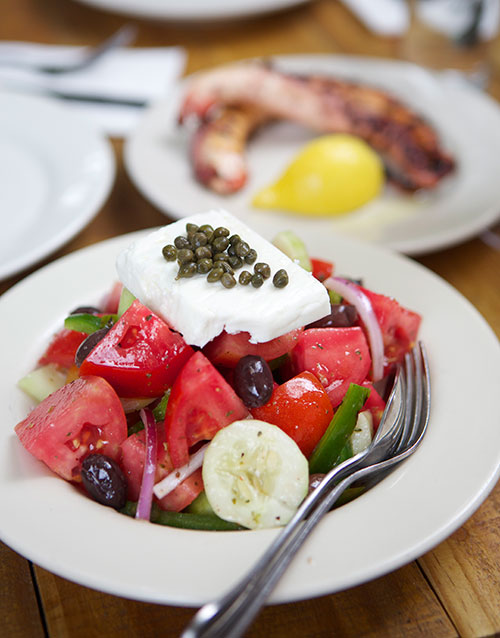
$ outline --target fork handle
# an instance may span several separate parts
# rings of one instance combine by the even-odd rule
[[[211,602],[201,608],[183,633],[181,638],[223,638],[227,636],[239,638],[252,622],[298,550],[317,524],[347,488],[365,472],[361,469],[346,477],[325,495],[326,488],[320,493],[310,495],[316,498],[309,499],[303,504],[308,506],[303,514],[300,509],[295,516],[265,552],[251,571],[229,592],[218,601]],[[309,517],[303,520],[312,511]]]

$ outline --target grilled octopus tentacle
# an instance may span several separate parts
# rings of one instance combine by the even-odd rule
[[[232,192],[245,182],[246,172],[243,156],[244,145],[255,127],[270,119],[278,118],[290,120],[322,133],[347,133],[361,137],[382,155],[390,177],[406,189],[432,188],[446,175],[454,169],[454,159],[441,148],[435,131],[424,119],[398,100],[381,90],[324,76],[301,76],[282,73],[260,63],[236,63],[201,74],[192,81],[181,108],[180,121],[194,115],[204,122],[191,145],[197,179],[220,192]],[[224,183],[225,148],[233,156],[233,165],[237,164],[234,153],[239,154],[239,178],[236,169],[227,185],[213,178],[218,173]],[[217,119],[210,120],[214,108],[231,106],[229,112],[219,110]],[[228,127],[226,132],[222,144],[220,131]],[[228,121],[238,121],[233,126]]]
[[[244,151],[248,138],[260,124],[269,119],[261,110],[249,105],[243,105],[239,107],[224,107],[211,119],[202,123],[193,136],[191,142],[191,158],[196,178],[215,192],[221,194],[229,194],[240,190],[246,182],[247,172]]]

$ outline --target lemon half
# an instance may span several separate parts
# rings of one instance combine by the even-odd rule
[[[338,134],[320,137],[308,143],[296,157],[277,181],[261,190],[252,199],[252,205],[259,208],[283,210],[308,215],[336,215],[357,209],[380,194],[384,181],[384,172],[383,165],[378,155],[362,140],[354,136],[343,134]]]

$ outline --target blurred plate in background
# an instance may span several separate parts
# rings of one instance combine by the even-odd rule
[[[164,19],[185,20],[191,21],[234,18],[238,18],[285,9],[307,2],[308,0],[186,0],[180,2],[174,0],[78,0],[82,3],[110,11],[141,17]]]
[[[168,216],[178,218],[213,208],[224,207],[264,235],[272,235],[286,227],[301,235],[312,226],[319,233],[348,235],[385,246],[407,254],[421,254],[460,242],[477,234],[494,222],[500,215],[500,181],[497,174],[497,159],[500,155],[500,108],[491,98],[466,83],[446,75],[432,74],[420,67],[398,61],[361,57],[310,55],[274,57],[276,68],[303,74],[312,73],[331,75],[382,88],[398,97],[433,125],[444,145],[456,158],[459,169],[451,176],[446,178],[432,191],[406,194],[387,186],[381,196],[358,210],[339,217],[315,218],[251,208],[252,195],[277,178],[303,145],[317,134],[291,123],[281,122],[265,127],[254,136],[247,150],[249,180],[245,187],[234,195],[220,196],[205,188],[194,179],[189,159],[187,131],[176,124],[186,81],[166,100],[151,107],[126,143],[125,152],[126,166],[132,179],[143,194]]]
[[[0,236],[0,279],[6,278],[41,260],[75,236],[99,211],[110,191],[115,175],[115,160],[109,142],[78,116],[56,102],[45,98],[0,91],[0,209],[2,216],[2,232]]]

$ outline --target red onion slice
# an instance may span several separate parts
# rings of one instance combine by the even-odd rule
[[[172,491],[189,476],[202,466],[205,452],[208,446],[208,442],[194,454],[190,458],[188,462],[183,466],[172,471],[163,479],[154,486],[154,493],[156,497],[161,499]]]
[[[384,347],[381,329],[371,303],[365,294],[354,284],[344,279],[336,277],[330,277],[323,282],[326,288],[334,291],[341,295],[345,300],[354,305],[367,331],[372,360],[372,371],[373,381],[377,381],[383,378],[384,362]]]
[[[156,425],[152,410],[145,408],[140,411],[141,419],[145,425],[146,441],[146,455],[141,486],[135,518],[139,519],[150,520],[154,483],[156,468],[157,446]]]

